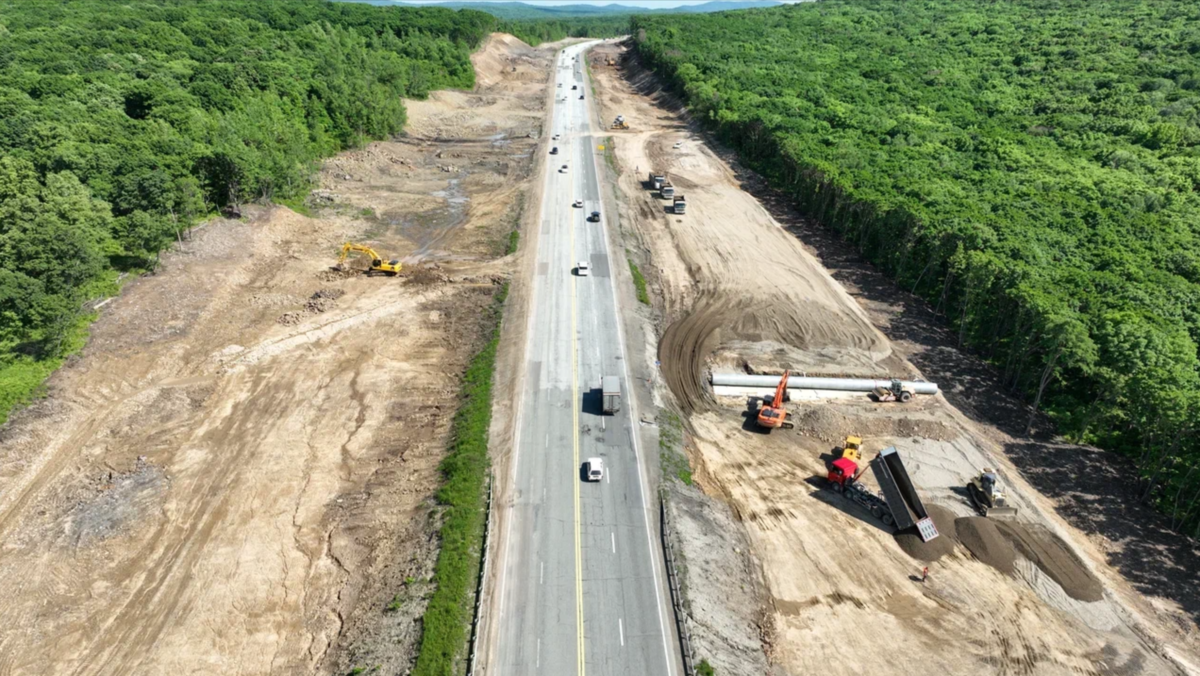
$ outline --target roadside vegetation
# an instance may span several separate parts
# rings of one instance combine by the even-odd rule
[[[650,302],[646,280],[635,262],[630,258],[628,261],[638,301],[649,306]]]
[[[905,289],[925,297],[957,331],[959,341],[996,366],[1009,387],[1051,418],[1066,437],[1124,453],[1135,459],[1144,477],[1143,499],[1154,502],[1184,531],[1200,536],[1200,359],[1200,61],[1200,6],[1181,0],[1134,4],[1109,0],[1065,2],[954,0],[899,4],[877,0],[828,0],[773,9],[715,15],[637,16],[631,21],[639,56],[685,99],[693,114],[811,216],[840,233]]]
[[[65,355],[82,343],[76,339],[88,322],[83,303],[115,292],[118,273],[153,270],[160,252],[199,219],[222,208],[262,199],[301,205],[317,159],[400,131],[406,119],[401,97],[421,97],[434,88],[473,86],[470,52],[498,23],[488,13],[430,8],[388,8],[310,0],[275,3],[235,0],[195,3],[178,0],[138,0],[120,4],[91,0],[68,3],[31,0],[0,5],[0,423],[14,404],[27,400]]]
[[[683,436],[682,421],[676,413],[665,409],[658,417],[659,432],[660,465],[662,469],[662,476],[669,478],[676,478],[686,485],[692,485],[692,473],[683,444]]]
[[[464,375],[460,398],[461,404],[453,420],[450,452],[441,465],[444,482],[437,494],[437,501],[444,507],[443,524],[440,530],[441,545],[434,573],[435,589],[425,610],[420,648],[413,672],[413,676],[442,676],[458,672],[460,662],[465,656],[482,553],[481,548],[485,523],[485,489],[490,463],[488,452],[488,433],[491,421],[493,376],[501,326],[502,311],[508,288],[507,284],[501,287],[492,306],[493,327],[486,343],[471,361]]]

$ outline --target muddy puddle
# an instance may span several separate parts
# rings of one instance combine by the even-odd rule
[[[416,213],[400,213],[390,212],[382,214],[380,232],[397,235],[413,243],[416,248],[401,261],[410,264],[433,260],[446,260],[452,256],[445,248],[451,236],[466,222],[470,199],[463,188],[466,172],[463,176],[449,180],[446,188],[432,192],[430,195],[443,201],[442,205],[434,209]]]

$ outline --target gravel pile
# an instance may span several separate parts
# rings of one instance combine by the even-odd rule
[[[955,516],[951,511],[937,505],[931,504],[925,506],[938,531],[940,536],[928,542],[923,542],[916,527],[899,531],[894,536],[897,543],[908,555],[918,560],[928,562],[935,561],[952,552],[957,544],[957,538]]]
[[[1017,550],[1062,587],[1071,598],[1087,602],[1094,602],[1103,599],[1103,588],[1101,584],[1067,546],[1055,535],[1043,527],[1032,524],[1003,521],[993,521],[996,527],[1012,544]]]
[[[998,529],[994,521],[988,518],[976,516],[955,519],[955,526],[958,540],[979,560],[1003,573],[1010,575],[1014,574],[1014,565],[1016,552],[1013,546]]]

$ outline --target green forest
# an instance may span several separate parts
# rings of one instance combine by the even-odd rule
[[[1187,0],[1132,3],[1115,0],[921,0],[912,2],[823,0],[780,8],[714,15],[638,16],[632,23],[640,57],[683,97],[695,115],[814,219],[837,231],[901,286],[926,298],[957,331],[959,341],[996,366],[1008,386],[1050,416],[1065,437],[1129,454],[1145,477],[1144,499],[1155,502],[1184,532],[1200,535],[1200,380],[1197,356],[1200,319],[1200,5]]]
[[[87,320],[80,308],[114,290],[119,274],[153,269],[160,251],[204,215],[251,200],[295,201],[306,194],[317,158],[401,131],[406,117],[401,97],[421,97],[434,88],[473,86],[470,53],[498,23],[486,13],[435,8],[387,8],[306,0],[288,2],[145,0],[129,2],[24,0],[0,5],[0,423],[14,404],[26,400],[69,351],[79,346]]]

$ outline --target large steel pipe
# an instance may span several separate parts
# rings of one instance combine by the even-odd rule
[[[891,387],[892,380],[805,377],[789,376],[788,389],[805,389],[862,392],[870,392],[879,387]],[[752,375],[729,373],[712,373],[712,384],[716,386],[754,387],[759,388],[776,388],[782,376]],[[937,394],[938,386],[934,383],[922,381],[902,381],[902,387],[909,388],[916,394],[929,395]]]

